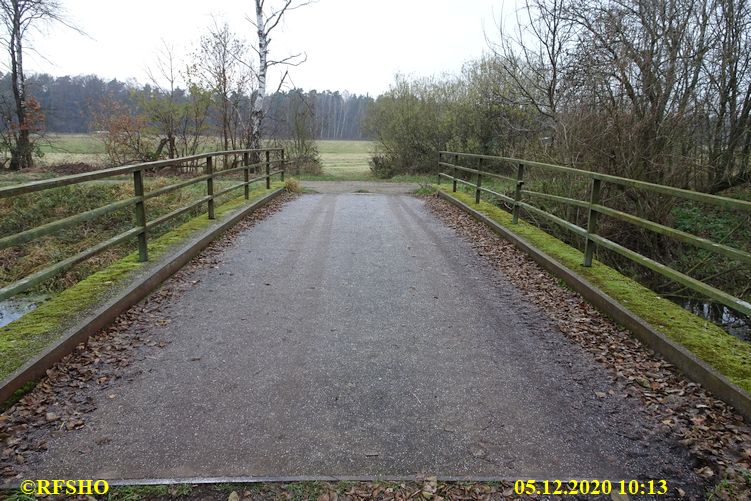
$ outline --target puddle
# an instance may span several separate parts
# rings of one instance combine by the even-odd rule
[[[745,316],[720,304],[695,300],[688,300],[681,303],[684,308],[701,317],[723,327],[729,333],[734,336],[747,342],[751,342],[751,318]]]
[[[4,326],[16,320],[29,312],[34,310],[37,306],[43,302],[46,298],[42,296],[32,297],[16,298],[0,301],[0,327]]]

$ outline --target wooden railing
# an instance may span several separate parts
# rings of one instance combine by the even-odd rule
[[[737,199],[719,196],[626,178],[557,165],[504,157],[440,151],[438,160],[440,173],[437,177],[449,179],[452,183],[452,189],[456,193],[458,183],[474,187],[475,203],[480,203],[482,193],[486,193],[511,205],[512,209],[512,223],[517,225],[521,209],[539,216],[583,238],[585,242],[583,261],[585,267],[591,266],[595,247],[599,246],[610,250],[673,281],[743,314],[751,316],[751,304],[608,239],[598,234],[598,215],[605,215],[714,253],[747,265],[751,265],[751,253],[743,250],[702,238],[680,230],[603,205],[601,195],[604,183],[657,193],[740,211],[751,212],[751,202]],[[582,200],[543,192],[524,189],[526,168],[579,176],[589,181],[589,200]],[[582,227],[535,206],[524,196],[534,199],[543,199],[586,210],[586,227]],[[458,165],[462,159],[499,162],[515,170],[515,176],[509,176]],[[514,197],[482,187],[483,178],[504,180],[514,183]],[[459,172],[470,174],[476,180],[472,182],[459,177]],[[451,169],[451,175],[445,172]]]
[[[285,164],[284,150],[279,148],[222,151],[105,169],[86,173],[59,177],[0,188],[0,199],[132,173],[134,196],[88,211],[0,238],[0,250],[13,246],[21,245],[43,236],[51,234],[129,207],[133,207],[135,223],[133,227],[122,233],[21,279],[0,289],[0,300],[6,299],[35,286],[111,247],[136,238],[140,261],[148,261],[147,236],[151,230],[203,204],[207,204],[208,219],[215,219],[216,198],[243,187],[245,199],[249,199],[251,183],[265,180],[266,189],[271,188],[271,178],[278,174],[284,182]],[[206,182],[206,196],[194,201],[167,214],[148,221],[146,207],[150,199],[202,182]],[[147,171],[168,167],[191,165],[203,162],[205,174],[147,192],[144,189],[144,176]],[[218,177],[243,172],[244,181],[215,192],[214,180]],[[228,157],[234,159],[229,165],[236,165],[240,155],[242,160],[239,166],[215,170],[214,158],[222,158],[226,167]],[[262,174],[251,178],[251,168],[256,175],[259,167],[264,169]],[[258,157],[261,161],[250,163],[251,155]],[[271,169],[272,165],[278,166],[276,170]]]

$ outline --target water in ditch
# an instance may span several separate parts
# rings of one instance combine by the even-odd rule
[[[0,327],[4,326],[20,318],[27,313],[33,310],[47,298],[43,296],[27,296],[29,297],[14,298],[0,301]]]
[[[684,308],[693,313],[720,326],[729,333],[738,338],[747,342],[751,342],[751,318],[750,318],[723,305],[715,303],[696,300],[684,300],[681,304]]]

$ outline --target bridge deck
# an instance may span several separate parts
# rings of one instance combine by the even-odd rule
[[[152,327],[166,344],[134,363],[132,377],[113,382],[107,389],[85,388],[97,405],[83,429],[48,438],[49,451],[31,469],[35,478],[150,478],[250,476],[405,476],[427,472],[444,476],[554,478],[673,478],[692,466],[686,452],[666,441],[649,440],[648,424],[636,403],[616,398],[598,399],[595,393],[611,389],[605,371],[557,332],[541,311],[523,301],[520,294],[447,227],[428,212],[418,198],[397,195],[323,194],[301,196],[267,219],[238,235],[234,244],[220,253],[218,266],[195,270],[186,279],[196,284],[163,305],[169,324]]]

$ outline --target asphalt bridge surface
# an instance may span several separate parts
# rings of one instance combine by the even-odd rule
[[[34,468],[39,478],[83,478],[124,479],[255,476],[408,476],[417,474],[510,478],[670,478],[689,465],[686,456],[665,440],[656,440],[638,404],[614,398],[598,399],[595,393],[610,390],[607,373],[561,335],[539,309],[524,302],[519,292],[452,231],[424,208],[421,199],[404,195],[348,194],[315,194],[298,197],[278,212],[242,233],[221,255],[219,267],[197,270],[190,279],[199,282],[165,307],[171,322],[159,332],[169,345],[138,362],[139,375],[95,395],[98,406],[83,429],[53,437],[43,461]]]

